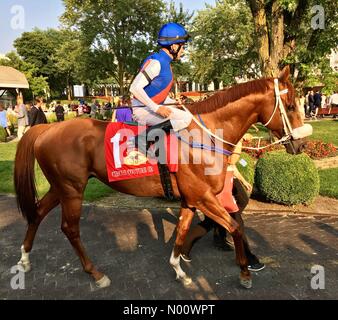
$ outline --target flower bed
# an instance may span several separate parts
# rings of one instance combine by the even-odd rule
[[[319,140],[309,140],[306,145],[304,152],[310,157],[315,160],[321,159],[325,158],[338,156],[337,148],[331,143],[325,143]],[[244,149],[242,150],[257,159],[258,159],[268,152],[273,151],[281,150],[286,149],[282,145],[278,144],[279,145],[273,145],[261,150],[248,150]],[[257,141],[248,142],[244,141],[243,146],[248,147],[258,147]],[[261,147],[266,146],[270,143],[268,141],[262,140],[259,146]]]
[[[308,154],[311,158],[316,160],[325,158],[329,157],[333,157],[338,155],[336,147],[331,143],[325,143],[319,140],[311,140],[309,141],[308,141],[306,146],[305,153]]]

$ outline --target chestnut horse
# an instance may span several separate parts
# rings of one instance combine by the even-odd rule
[[[40,223],[53,208],[60,204],[62,209],[62,223],[61,228],[81,260],[84,271],[93,276],[98,287],[105,287],[110,285],[109,278],[97,270],[87,255],[81,241],[79,224],[84,191],[89,178],[94,177],[118,191],[137,196],[164,197],[159,175],[110,183],[107,177],[104,149],[104,139],[107,122],[89,119],[76,119],[56,124],[38,125],[27,132],[18,144],[15,161],[14,178],[18,207],[28,222],[27,232],[21,250],[21,259],[19,263],[26,272],[30,270],[29,254],[32,249],[34,239]],[[214,133],[216,129],[224,129],[221,139],[229,141],[222,147],[230,151],[250,127],[255,122],[268,123],[267,127],[279,138],[285,135],[285,126],[280,112],[276,112],[277,100],[273,78],[266,78],[245,83],[217,93],[208,99],[188,107],[193,114],[199,114],[207,128]],[[222,190],[225,179],[225,169],[216,175],[205,175],[206,164],[179,163],[178,172],[171,176],[175,196],[181,198],[180,217],[178,221],[176,241],[170,259],[170,263],[176,272],[177,278],[187,285],[192,281],[180,267],[180,251],[191,223],[194,213],[198,209],[229,231],[234,240],[237,261],[240,267],[240,283],[248,289],[252,282],[245,253],[241,229],[238,224],[217,200],[216,195]],[[283,70],[278,79],[278,90],[289,89],[280,96],[290,124],[295,129],[303,126],[300,114],[295,107],[294,90],[289,80],[289,68]],[[37,196],[34,178],[34,168],[35,158],[50,184],[50,189],[40,201]],[[289,149],[298,152],[304,140],[290,138]],[[203,130],[194,120],[187,129]],[[223,156],[223,170],[227,164],[227,157]],[[188,146],[189,154],[194,150]]]

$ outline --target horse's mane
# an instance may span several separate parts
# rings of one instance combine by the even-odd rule
[[[247,95],[257,93],[265,93],[269,88],[269,82],[270,78],[263,78],[236,85],[230,88],[219,91],[215,94],[203,101],[198,102],[194,103],[188,107],[190,111],[194,114],[200,113],[198,114],[208,113],[216,110]]]

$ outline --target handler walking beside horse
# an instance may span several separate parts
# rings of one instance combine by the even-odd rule
[[[247,133],[240,141],[233,150],[233,154],[229,157],[226,178],[224,188],[221,193],[217,196],[224,207],[237,222],[239,223],[243,236],[245,251],[249,263],[248,268],[251,271],[259,271],[265,268],[264,264],[260,262],[258,258],[252,253],[246,236],[244,230],[244,223],[241,215],[250,200],[247,192],[252,193],[252,187],[250,183],[246,181],[236,167],[236,163],[240,160],[240,156],[242,148],[242,140],[251,141],[249,140],[253,137]],[[225,251],[229,251],[233,250],[232,245],[227,240],[227,230],[222,227],[206,216],[204,219],[191,229],[182,248],[182,259],[188,262],[191,262],[190,252],[195,243],[199,240],[211,230],[214,229],[214,236],[213,238],[214,246]]]

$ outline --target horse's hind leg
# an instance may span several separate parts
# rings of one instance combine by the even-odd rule
[[[40,201],[37,211],[37,217],[34,222],[29,224],[26,233],[24,241],[21,247],[21,258],[18,263],[22,268],[24,272],[30,271],[31,267],[29,258],[29,254],[32,248],[36,233],[40,224],[50,211],[58,205],[60,201],[56,193],[51,188],[44,196]]]
[[[83,245],[80,238],[80,228],[79,224],[80,220],[82,203],[82,196],[78,196],[70,198],[61,198],[62,212],[62,224],[61,228],[64,233],[67,237],[72,245],[75,251],[79,257],[83,267],[84,271],[92,275],[96,282],[96,285],[101,288],[108,287],[111,282],[109,278],[102,273],[96,270],[93,264],[88,257],[86,253]]]
[[[181,268],[180,263],[180,256],[185,239],[190,227],[194,212],[190,209],[181,207],[179,221],[177,227],[177,234],[175,244],[170,259],[170,263],[174,269],[176,273],[176,279],[181,280],[184,285],[189,285],[192,281]]]

